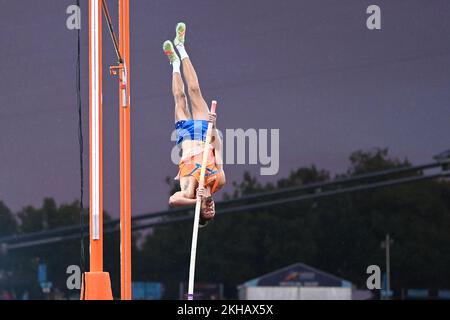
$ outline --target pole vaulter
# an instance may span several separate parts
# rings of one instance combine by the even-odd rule
[[[189,286],[188,299],[193,300],[196,254],[198,235],[198,229],[206,226],[215,218],[215,204],[213,195],[220,191],[226,183],[225,173],[223,168],[222,139],[217,129],[216,101],[213,101],[211,111],[204,99],[197,74],[186,48],[187,25],[183,22],[179,22],[176,27],[176,36],[173,42],[168,40],[163,43],[163,51],[172,66],[172,92],[175,104],[175,125],[177,136],[177,144],[181,149],[182,156],[179,163],[179,170],[176,178],[180,183],[180,191],[175,192],[169,199],[169,206],[174,207],[196,206],[195,212],[189,278]]]
[[[119,0],[119,30],[120,34],[119,49],[117,45],[117,40],[113,31],[111,20],[105,0],[89,0],[89,64],[90,102],[90,271],[85,273],[83,277],[82,300],[112,300],[113,298],[109,273],[103,271],[103,139],[102,114],[103,110],[102,97],[102,8],[105,14],[118,58],[118,65],[110,68],[111,74],[119,75],[120,135],[120,209],[121,231],[121,300],[130,300],[132,295],[131,290],[131,176],[130,101],[130,35],[129,0]]]

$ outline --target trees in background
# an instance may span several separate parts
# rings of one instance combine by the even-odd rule
[[[236,286],[248,280],[297,262],[303,262],[349,280],[364,289],[367,278],[366,270],[369,265],[377,264],[384,269],[385,261],[381,242],[388,233],[396,240],[391,249],[392,289],[409,288],[450,288],[450,280],[445,271],[450,262],[450,253],[447,249],[450,243],[450,182],[442,180],[435,180],[348,194],[250,212],[242,212],[220,216],[207,228],[200,231],[197,264],[197,282],[226,283],[228,297],[236,297]],[[187,279],[192,225],[191,221],[157,228],[147,238],[141,252],[142,264],[138,267],[153,280],[167,282],[169,297],[177,297],[177,282]],[[226,198],[238,198],[245,195],[317,182],[321,182],[399,167],[410,166],[409,161],[390,158],[387,150],[382,149],[369,152],[357,151],[350,156],[350,166],[346,172],[335,177],[325,170],[320,170],[313,166],[292,171],[290,175],[272,184],[261,184],[257,178],[246,173],[241,182],[233,184],[234,190]],[[409,173],[398,177],[406,177]]]

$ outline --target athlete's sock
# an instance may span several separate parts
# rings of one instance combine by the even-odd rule
[[[180,44],[176,46],[177,49],[180,55],[180,59],[183,60],[189,58],[189,56],[186,51],[186,49],[184,45],[185,44]]]
[[[177,59],[178,60],[176,60],[172,63],[173,69],[173,73],[179,73],[181,74],[180,68],[181,66],[181,61]]]

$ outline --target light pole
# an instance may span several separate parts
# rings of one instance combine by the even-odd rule
[[[387,234],[385,239],[386,240],[381,243],[381,247],[385,249],[386,253],[386,294],[385,298],[388,300],[390,297],[390,281],[391,283],[390,274],[390,246],[394,241],[391,239],[389,234]]]

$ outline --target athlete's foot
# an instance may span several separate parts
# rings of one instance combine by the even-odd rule
[[[181,22],[177,24],[176,29],[176,37],[174,41],[174,45],[177,47],[181,45],[183,45],[183,47],[185,43],[186,29],[186,24],[182,22]]]
[[[168,58],[171,65],[172,63],[172,65],[178,61],[180,61],[180,60],[175,50],[172,42],[168,40],[169,41],[164,42],[163,48],[164,52],[164,53]]]

